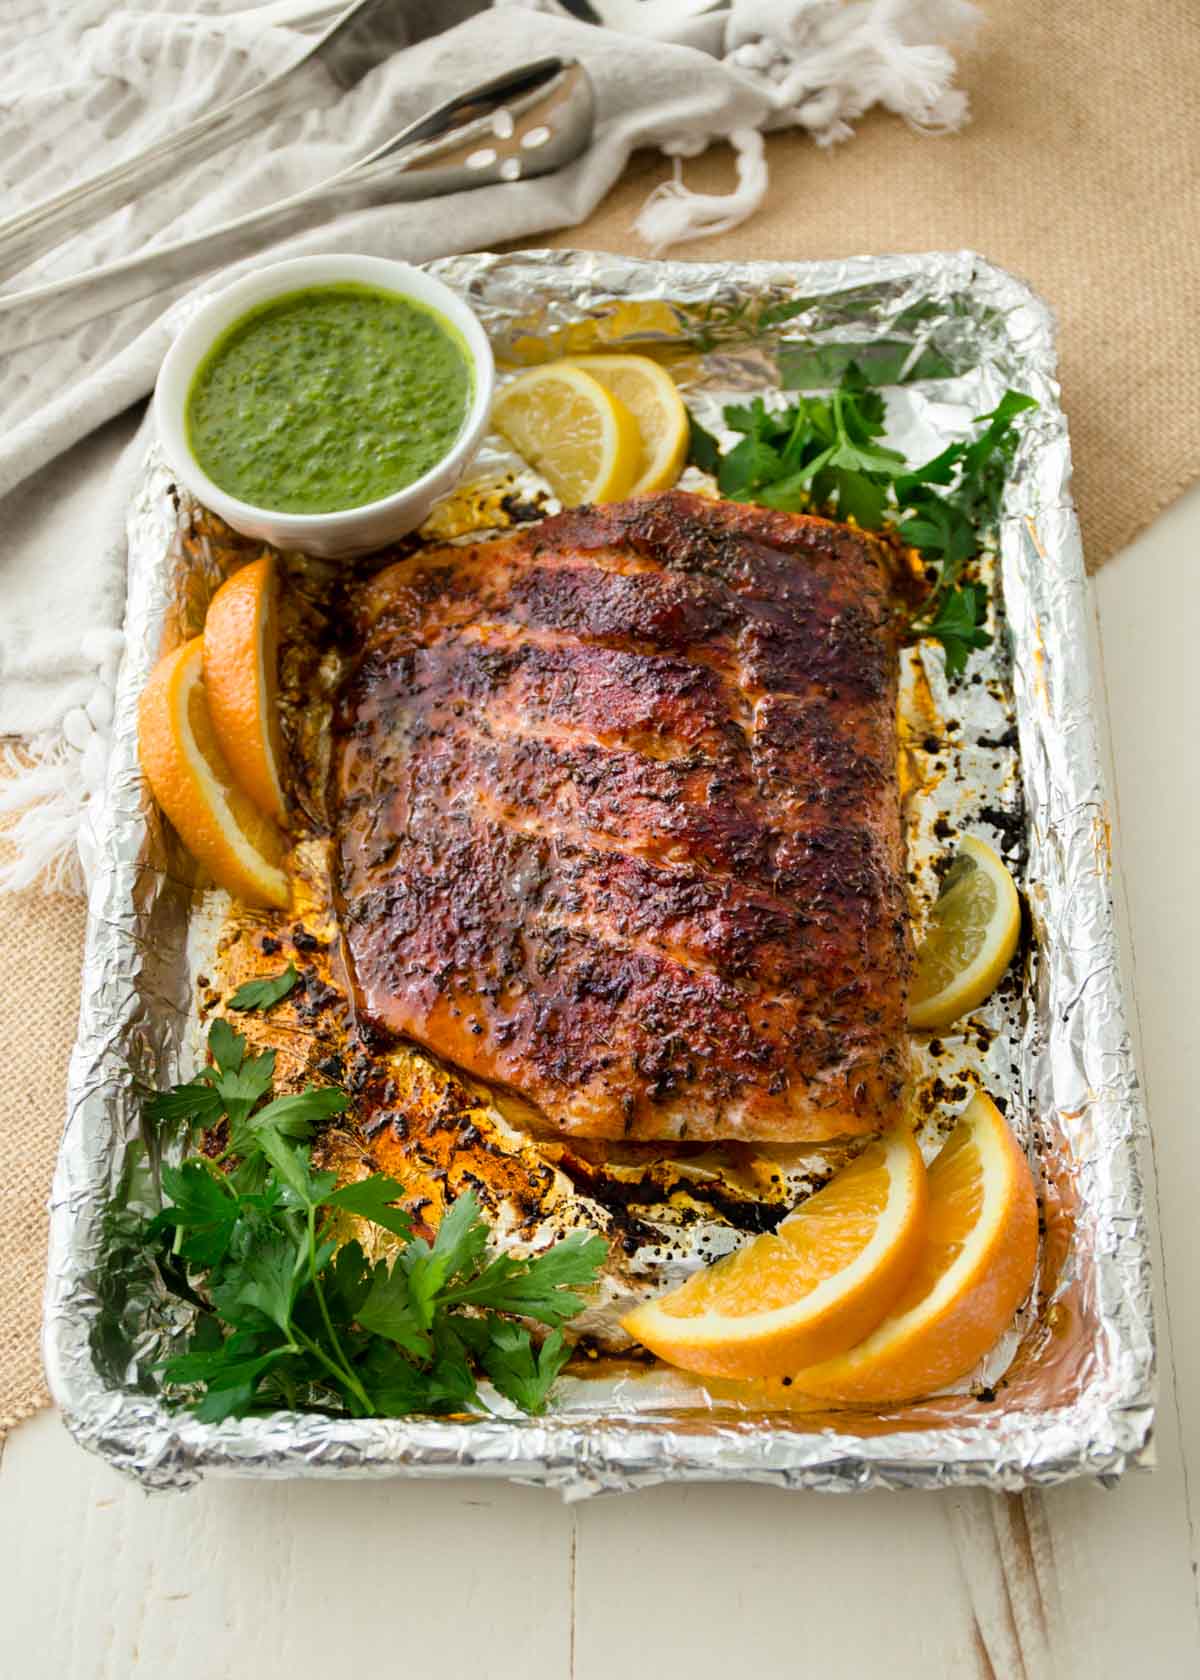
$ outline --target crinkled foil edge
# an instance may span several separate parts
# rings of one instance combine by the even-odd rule
[[[672,1480],[732,1480],[834,1491],[974,1485],[1009,1491],[1083,1475],[1113,1476],[1147,1456],[1154,1406],[1154,1347],[1141,1149],[1146,1132],[1122,1001],[1107,852],[1107,813],[1088,670],[1085,583],[1079,533],[1069,494],[1070,453],[1056,386],[1052,315],[1024,283],[967,251],[804,264],[644,262],[603,254],[538,251],[451,258],[429,266],[468,298],[523,319],[566,320],[613,298],[658,299],[711,306],[714,320],[735,319],[740,299],[807,299],[815,331],[849,297],[878,299],[879,330],[914,306],[941,306],[940,339],[986,355],[1041,402],[1006,495],[1002,561],[1029,828],[1029,901],[1041,947],[1037,1001],[1019,1048],[1029,1111],[1055,1114],[1072,1158],[1099,1341],[1079,1398],[1055,1411],[995,1409],[984,1421],[859,1435],[772,1420],[624,1413],[606,1418],[353,1420],[284,1414],[210,1426],[164,1406],[135,1373],[115,1371],[100,1358],[98,1330],[113,1306],[101,1281],[106,1209],[128,1179],[131,1141],[138,1141],[136,1079],[175,1074],[187,965],[171,957],[185,930],[154,916],[158,896],[144,864],[146,826],[136,754],[136,699],[157,653],[168,600],[173,517],[167,469],[153,451],[130,515],[129,605],[97,876],[90,897],[79,1034],[70,1069],[66,1128],[52,1193],[44,1355],[52,1391],[76,1439],[152,1489],[184,1488],[204,1474],[497,1476],[556,1487],[569,1499]]]

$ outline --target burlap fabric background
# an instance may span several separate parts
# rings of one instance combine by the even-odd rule
[[[853,141],[823,153],[795,131],[770,138],[771,193],[752,220],[729,233],[673,251],[680,257],[803,259],[934,249],[972,248],[1029,281],[1057,313],[1064,402],[1071,427],[1078,502],[1089,566],[1101,566],[1200,474],[1200,261],[1200,10],[1194,0],[980,0],[989,22],[961,70],[972,104],[972,124],[960,135],[931,141],[878,112],[865,119]],[[636,158],[619,185],[584,226],[554,235],[549,244],[632,252],[629,228],[648,191],[671,167],[649,152]],[[728,191],[734,182],[729,150],[719,146],[685,165],[685,181],[696,191]]]
[[[1200,269],[1195,254],[1200,218],[1200,24],[1193,0],[1058,0],[984,0],[990,23],[963,71],[975,118],[964,135],[934,141],[913,135],[888,116],[868,118],[853,143],[824,154],[796,134],[771,138],[772,189],[768,203],[751,222],[729,234],[680,249],[684,256],[802,258],[970,246],[1028,279],[1054,307],[1059,318],[1063,388],[1073,435],[1077,493],[1089,562],[1095,567],[1124,545],[1200,473]],[[84,911],[77,901],[28,894],[0,901],[0,1044],[3,1054],[0,1157],[6,1164],[0,1213],[0,1431],[46,1401],[38,1349],[46,1199],[62,1119],[64,1078],[77,1012]],[[649,188],[669,170],[661,157],[638,157],[620,185],[585,226],[556,235],[551,244],[634,251],[630,225]],[[698,190],[727,191],[733,174],[727,149],[686,164],[688,183]]]
[[[0,897],[0,1158],[4,1164],[0,1189],[0,1440],[12,1425],[48,1401],[41,1364],[39,1341],[47,1230],[47,1197],[64,1116],[65,1080],[78,1012],[85,914],[83,900],[56,894],[25,893]]]

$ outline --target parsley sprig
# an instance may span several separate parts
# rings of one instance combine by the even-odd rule
[[[294,963],[290,960],[287,967],[277,975],[253,980],[244,983],[229,997],[227,1007],[239,1011],[268,1010],[292,992],[299,980],[299,975]]]
[[[971,650],[988,645],[986,587],[980,582],[962,582],[963,569],[995,532],[1005,481],[1019,440],[1014,417],[1037,404],[1033,398],[1010,389],[995,409],[974,422],[983,432],[950,446],[920,468],[909,469],[903,456],[878,441],[885,433],[885,403],[879,391],[869,388],[853,362],[830,397],[801,397],[783,411],[770,412],[762,400],[724,407],[724,424],[741,436],[724,454],[712,434],[692,420],[690,460],[714,475],[723,496],[786,511],[825,510],[873,531],[888,525],[938,571],[929,596],[909,623],[910,638],[933,637],[943,644],[947,676],[961,675]]]
[[[281,1408],[317,1409],[366,1416],[484,1410],[476,1373],[485,1372],[499,1392],[527,1412],[541,1412],[570,1352],[560,1328],[584,1306],[578,1291],[594,1282],[608,1249],[602,1238],[578,1232],[533,1258],[487,1257],[488,1228],[472,1193],[461,1194],[448,1208],[431,1242],[414,1234],[399,1181],[381,1174],[339,1187],[334,1173],[313,1169],[308,1142],[314,1124],[347,1108],[346,1093],[329,1087],[273,1097],[274,1051],[250,1056],[245,1039],[220,1019],[208,1034],[212,1063],[189,1082],[149,1099],[148,1118],[212,1128],[225,1121],[228,1141],[218,1155],[196,1153],[161,1172],[167,1203],[145,1226],[141,1240],[155,1252],[165,1285],[198,1309],[186,1349],[162,1363],[167,1382],[194,1390],[193,1409],[206,1422]],[[371,1260],[358,1240],[338,1241],[346,1214],[371,1221],[399,1240],[392,1258]],[[522,1320],[534,1320],[550,1330],[538,1345]]]

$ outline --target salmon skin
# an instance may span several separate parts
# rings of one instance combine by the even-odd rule
[[[413,1039],[501,1093],[515,1094],[535,1131],[586,1139],[806,1141],[874,1131],[898,1117],[907,1085],[906,1006],[911,960],[896,763],[897,624],[884,544],[830,521],[673,492],[562,513],[507,539],[424,550],[375,575],[355,596],[356,657],[340,693],[333,760],[341,906],[359,1010],[379,1030]]]

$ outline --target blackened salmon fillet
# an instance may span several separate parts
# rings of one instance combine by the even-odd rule
[[[883,544],[832,522],[674,492],[563,513],[508,539],[426,549],[378,573],[355,598],[356,656],[339,698],[334,764],[342,913],[359,1008],[377,1029],[413,1039],[492,1087],[517,1094],[547,1133],[592,1138],[801,1141],[876,1130],[898,1116],[907,1082],[905,1015],[911,961],[896,766],[897,629]]]

